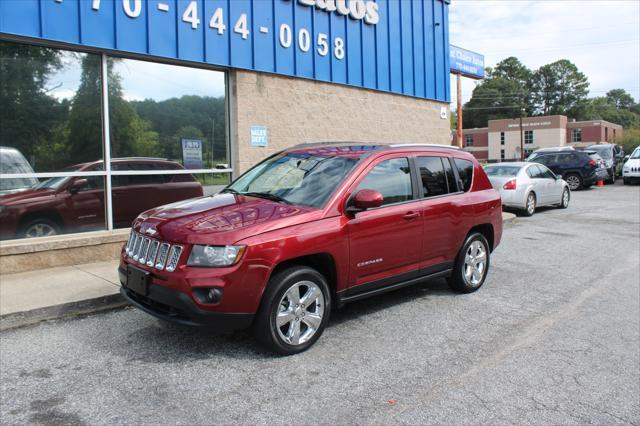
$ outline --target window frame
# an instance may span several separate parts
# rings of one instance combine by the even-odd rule
[[[506,135],[504,131],[503,131],[501,132],[500,133],[500,145],[503,146],[506,144]]]
[[[571,142],[573,143],[577,143],[582,142],[582,128],[574,128],[572,129],[571,130]]]
[[[231,123],[230,104],[232,93],[230,89],[230,75],[228,69],[205,64],[196,64],[174,59],[151,57],[145,55],[118,51],[105,53],[104,49],[86,47],[71,46],[61,42],[26,39],[22,37],[0,34],[0,41],[30,46],[48,48],[99,56],[100,60],[101,82],[101,94],[100,105],[101,109],[102,151],[103,157],[100,161],[103,165],[102,170],[90,171],[66,172],[1,173],[0,179],[27,178],[45,179],[56,177],[88,177],[99,176],[104,178],[105,216],[104,231],[111,231],[115,230],[112,194],[113,193],[112,176],[160,175],[191,175],[208,174],[228,174],[232,181],[235,173],[233,167],[222,169],[210,168],[198,169],[134,170],[112,170],[113,159],[111,153],[110,121],[108,72],[108,59],[112,58],[136,60],[154,64],[179,66],[223,73],[225,85],[224,101],[225,119],[225,139],[227,164],[232,164],[233,158],[233,150],[230,142],[231,138]],[[66,235],[82,234],[82,232],[72,232]]]
[[[465,139],[465,147],[473,147],[474,145],[474,141],[473,134],[466,134],[464,135]]]
[[[411,181],[410,187],[412,192],[411,199],[394,203],[384,204],[378,207],[368,209],[365,211],[373,211],[390,207],[416,202],[421,200],[417,196],[419,189],[416,179],[417,172],[415,163],[413,158],[413,154],[405,152],[399,152],[397,153],[392,153],[381,156],[375,159],[362,170],[349,186],[344,204],[344,211],[346,212],[352,201],[358,191],[358,187],[371,171],[378,165],[384,161],[400,158],[406,158],[408,162],[410,170],[409,174]]]
[[[523,141],[524,141],[523,144],[531,145],[534,144],[534,130],[524,130]],[[528,141],[527,135],[530,135],[530,140]]]

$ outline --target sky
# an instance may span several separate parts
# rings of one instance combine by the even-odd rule
[[[604,96],[609,89],[622,88],[631,94],[638,103],[640,96],[640,0],[619,1],[615,0],[598,1],[590,0],[539,0],[535,1],[515,0],[452,0],[450,8],[450,43],[485,55],[485,66],[493,66],[505,57],[514,56],[532,70],[560,59],[567,59],[574,63],[588,78],[590,85],[590,97]],[[463,78],[462,85],[463,102],[468,101],[476,84],[474,80]],[[452,99],[455,104],[456,94],[455,78],[451,77]]]

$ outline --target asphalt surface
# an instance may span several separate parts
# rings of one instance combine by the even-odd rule
[[[53,322],[0,333],[1,424],[348,424],[640,424],[640,188],[617,185],[574,193],[569,210],[545,209],[530,218],[522,218],[505,230],[501,246],[493,253],[490,276],[481,290],[468,296],[450,292],[441,279],[348,305],[334,313],[328,329],[311,351],[292,357],[278,357],[263,351],[248,333],[217,337],[200,330],[165,324],[137,310],[128,309],[77,319]]]

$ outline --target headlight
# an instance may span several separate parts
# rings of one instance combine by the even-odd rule
[[[217,267],[231,266],[239,261],[246,249],[246,246],[213,246],[193,245],[188,261],[188,266]]]

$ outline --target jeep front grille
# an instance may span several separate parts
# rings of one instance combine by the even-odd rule
[[[135,262],[160,270],[165,270],[172,273],[177,268],[183,249],[182,245],[172,245],[143,235],[132,230],[126,246],[125,251],[128,257]]]

